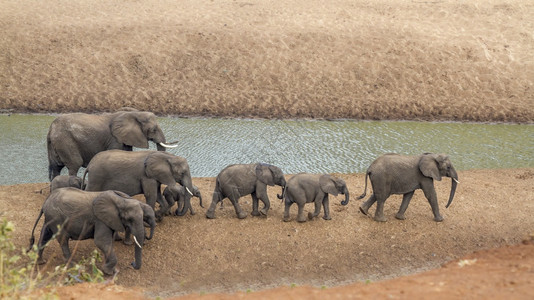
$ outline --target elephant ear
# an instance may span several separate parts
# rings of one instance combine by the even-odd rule
[[[338,191],[335,184],[335,178],[328,174],[325,174],[320,176],[319,181],[320,187],[323,192],[337,196],[339,192]]]
[[[120,217],[120,209],[124,204],[125,200],[113,191],[107,191],[99,194],[93,201],[93,212],[96,218],[98,219],[115,231],[122,232],[126,231]]]
[[[436,155],[428,153],[424,153],[419,161],[419,168],[423,175],[427,177],[433,178],[434,180],[441,181],[441,175],[438,168],[438,162],[436,158]]]
[[[170,161],[172,157],[167,153],[158,151],[154,151],[154,152],[148,155],[145,164],[145,173],[147,177],[152,178],[168,186],[174,186],[176,183],[175,179],[174,179],[172,166]]]
[[[275,186],[274,179],[274,175],[270,169],[270,165],[261,163],[258,163],[255,168],[255,172],[258,179],[259,180],[267,185],[271,186]]]
[[[131,146],[139,148],[149,148],[148,140],[144,133],[142,129],[142,124],[149,116],[140,112],[120,112],[112,119],[111,126],[111,131],[113,136],[121,143]]]

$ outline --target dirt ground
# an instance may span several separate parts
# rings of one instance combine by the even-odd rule
[[[223,210],[218,209],[214,220],[205,219],[205,214],[214,186],[214,178],[194,178],[194,184],[199,187],[205,198],[204,209],[194,202],[197,214],[180,217],[168,216],[157,226],[154,239],[147,242],[144,248],[143,267],[139,270],[130,269],[129,264],[133,259],[133,247],[116,242],[114,246],[118,256],[120,272],[115,280],[115,285],[94,288],[96,293],[104,293],[108,288],[113,295],[122,290],[130,299],[131,287],[137,297],[173,297],[186,295],[191,298],[213,293],[239,293],[239,297],[277,298],[281,296],[295,299],[315,297],[352,298],[375,296],[386,298],[392,295],[404,298],[422,298],[432,294],[443,299],[473,297],[478,298],[495,297],[530,298],[534,297],[534,248],[533,244],[521,245],[522,241],[530,239],[534,231],[534,169],[513,169],[509,170],[472,170],[459,172],[460,181],[454,202],[448,209],[444,209],[450,187],[450,180],[435,183],[445,221],[434,223],[428,203],[420,191],[416,193],[403,222],[393,217],[403,197],[393,195],[386,204],[385,213],[388,218],[387,223],[378,223],[359,212],[358,207],[362,200],[355,199],[363,192],[364,174],[337,174],[347,182],[353,200],[346,206],[341,205],[342,196],[331,200],[332,220],[326,221],[321,218],[304,223],[282,222],[283,206],[276,198],[279,188],[268,188],[272,206],[267,217],[249,217],[239,221],[227,199]],[[0,204],[6,217],[16,223],[14,242],[21,247],[27,247],[31,228],[46,195],[36,193],[47,183],[0,186]],[[59,246],[54,241],[45,252],[50,268],[62,262]],[[91,240],[78,244],[75,260],[89,255],[95,247]],[[59,290],[67,295],[78,290],[90,298],[84,285]],[[245,197],[240,201],[245,210],[251,211],[251,197]],[[296,207],[292,207],[292,218],[296,218]]]

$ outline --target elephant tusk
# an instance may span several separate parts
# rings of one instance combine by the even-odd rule
[[[138,242],[135,236],[136,235],[132,235],[136,245],[140,248],[142,249],[142,247]]]
[[[188,193],[192,196],[194,196],[192,192],[187,188],[189,187],[185,187]]]
[[[452,178],[458,185],[459,183],[460,182],[456,179],[454,178]]]
[[[159,145],[160,145],[167,148],[174,148],[178,146],[179,145],[170,145],[163,143],[159,143]]]

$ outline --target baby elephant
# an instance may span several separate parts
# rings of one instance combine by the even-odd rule
[[[170,209],[177,201],[177,208],[174,214],[178,216],[184,216],[188,209],[183,209],[185,204],[185,195],[187,192],[185,188],[181,184],[177,184],[173,186],[167,186],[164,190],[163,195],[166,200],[162,206],[167,206],[160,208],[164,211],[168,213],[168,209]],[[202,198],[199,188],[193,185],[193,189],[192,194],[195,197],[199,198],[200,205],[203,209]],[[194,215],[195,213],[191,205],[189,205],[189,210],[191,215]],[[182,214],[179,212],[183,212]]]
[[[283,196],[285,200],[285,208],[283,220],[286,222],[290,220],[289,214],[290,208],[293,203],[297,203],[298,207],[298,213],[297,222],[306,222],[306,217],[304,214],[304,205],[311,202],[315,202],[315,210],[313,214],[309,213],[307,218],[312,219],[320,214],[321,205],[323,205],[324,211],[323,219],[327,220],[331,219],[329,211],[329,203],[328,194],[336,195],[341,194],[345,194],[345,200],[340,203],[343,205],[347,205],[349,201],[349,193],[345,181],[328,174],[317,174],[299,173],[289,179]]]
[[[71,187],[75,188],[82,189],[82,178],[72,175],[73,176],[65,175],[60,175],[62,176],[57,176],[51,181],[50,186],[50,193],[59,188],[67,187]],[[39,191],[42,195],[44,188]]]
[[[60,244],[65,261],[69,262],[71,255],[69,244],[70,239],[77,240],[94,239],[95,244],[104,254],[105,262],[102,268],[103,272],[108,275],[116,273],[117,258],[113,250],[114,232],[124,232],[128,235],[132,235],[135,242],[135,260],[131,265],[136,269],[141,268],[142,254],[142,249],[145,239],[151,239],[156,225],[154,212],[152,208],[144,203],[138,201],[121,192],[116,191],[90,192],[72,188],[63,188],[53,191],[45,201],[33,228],[30,240],[30,249],[34,246],[34,231],[42,215],[46,215],[38,244],[38,264],[46,263],[42,256],[44,247],[54,235]],[[150,226],[150,236],[145,236],[145,226]]]
[[[434,186],[434,180],[440,181],[443,176],[451,177],[452,182],[449,199],[446,208],[451,204],[455,193],[458,181],[458,176],[448,156],[444,154],[425,153],[417,156],[409,156],[390,153],[378,157],[369,167],[366,173],[365,186],[364,192],[358,199],[364,198],[366,194],[367,184],[367,177],[372,183],[373,193],[360,207],[360,211],[367,216],[368,210],[376,201],[377,205],[374,218],[375,221],[385,222],[386,220],[383,213],[384,203],[391,194],[403,194],[403,199],[398,212],[395,217],[400,220],[405,220],[404,214],[413,195],[416,189],[422,189],[432,209],[434,216],[434,220],[439,223],[444,218],[440,215],[436,192]]]
[[[62,176],[57,176],[51,181],[50,186],[50,193],[51,193],[56,189],[66,187],[71,187],[81,189],[82,187],[82,178],[72,175],[60,175]]]
[[[270,207],[270,201],[267,194],[267,185],[271,186],[278,185],[282,187],[282,194],[286,184],[282,170],[276,166],[260,163],[254,164],[236,164],[228,166],[221,171],[216,178],[216,185],[213,194],[212,202],[206,214],[207,218],[211,219],[215,218],[215,210],[217,203],[228,197],[234,206],[236,213],[239,219],[246,218],[247,214],[243,212],[238,203],[238,199],[243,196],[251,194],[252,199],[253,209],[252,216],[266,215]],[[264,207],[259,211],[259,199],[264,203]]]

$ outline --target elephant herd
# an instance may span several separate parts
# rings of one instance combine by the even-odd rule
[[[43,214],[45,218],[37,246],[39,263],[45,262],[42,256],[44,247],[53,237],[59,241],[65,261],[70,260],[69,240],[94,239],[95,245],[103,252],[105,260],[102,270],[107,275],[116,273],[117,259],[112,246],[114,240],[120,239],[118,232],[124,232],[124,244],[135,244],[135,261],[131,264],[136,270],[141,267],[143,242],[152,238],[156,224],[166,215],[172,214],[169,208],[178,203],[173,215],[195,214],[191,204],[191,197],[198,197],[202,208],[202,197],[198,188],[193,185],[189,165],[185,158],[165,152],[165,148],[175,146],[168,143],[153,113],[127,109],[118,112],[99,115],[78,113],[59,116],[51,123],[47,138],[47,145],[49,165],[50,193],[43,205],[32,230],[30,248],[35,244],[34,231]],[[290,221],[290,208],[295,202],[298,207],[297,221],[302,222],[317,217],[323,207],[323,219],[330,220],[329,195],[345,195],[342,205],[349,204],[349,190],[344,180],[328,174],[298,173],[286,181],[283,171],[279,167],[262,163],[228,165],[217,175],[211,204],[205,214],[208,219],[214,219],[217,204],[227,197],[232,204],[239,219],[245,218],[249,214],[242,210],[238,202],[240,197],[252,195],[252,216],[267,215],[270,208],[267,186],[280,186],[283,192],[276,196],[285,203],[283,221]],[[391,194],[403,194],[403,199],[400,208],[395,217],[402,220],[408,205],[416,189],[422,189],[431,206],[435,221],[442,221],[433,182],[445,176],[453,179],[447,207],[452,203],[458,181],[458,176],[448,156],[443,154],[425,153],[416,157],[389,153],[376,158],[366,172],[364,193],[357,199],[365,198],[367,187],[367,179],[371,181],[373,192],[359,209],[366,216],[372,204],[377,203],[374,219],[381,222],[386,221],[383,211],[385,201]],[[134,147],[147,149],[149,140],[157,144],[157,150],[132,151]],[[304,216],[304,204],[314,202],[314,212]],[[139,194],[144,194],[146,204],[130,197]],[[80,167],[86,168],[82,178],[77,176]],[[60,175],[63,167],[67,167],[69,175]],[[145,227],[150,228],[150,233],[146,236]],[[260,199],[263,204],[261,210],[259,206]],[[156,211],[156,201],[160,207]]]

